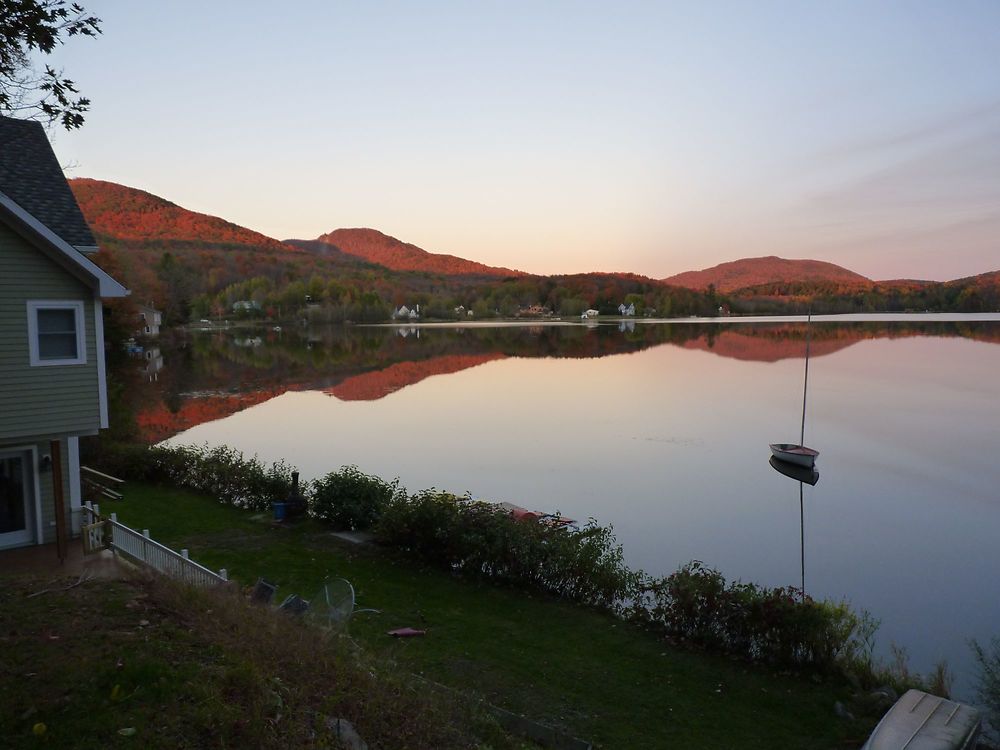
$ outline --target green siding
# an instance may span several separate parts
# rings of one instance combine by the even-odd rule
[[[96,348],[94,294],[89,288],[7,227],[0,224],[0,441],[25,437],[91,433],[100,428],[98,356],[104,357]],[[51,366],[30,366],[27,321],[27,304],[28,300],[79,300],[84,302],[86,363],[79,365]]]

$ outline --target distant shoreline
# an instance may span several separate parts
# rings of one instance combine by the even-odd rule
[[[641,317],[601,316],[584,320],[577,318],[500,318],[473,320],[398,321],[374,323],[360,323],[342,322],[316,325],[340,325],[356,327],[389,328],[446,328],[557,327],[596,327],[602,324],[633,323],[637,325],[683,324],[803,323],[807,320],[807,315],[730,315],[710,317],[647,318]],[[1000,322],[1000,312],[986,313],[948,313],[861,313],[819,314],[811,316],[814,322],[846,323],[859,322]],[[245,328],[256,329],[298,325],[294,320],[225,320],[206,323],[189,323],[176,327],[191,331],[223,330],[229,328]]]
[[[711,317],[647,318],[612,316],[601,316],[585,320],[560,318],[464,320],[448,321],[412,321],[353,324],[359,327],[377,327],[470,328],[552,326],[592,326],[602,323],[632,322],[636,324],[713,323],[758,323],[807,322],[807,315],[769,315],[751,316],[730,315]],[[850,313],[813,315],[812,320],[816,322],[909,322],[914,320],[932,322],[1000,322],[1000,312],[988,313]]]

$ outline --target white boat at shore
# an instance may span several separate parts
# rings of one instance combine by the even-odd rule
[[[979,712],[970,706],[935,696],[919,690],[910,689],[888,710],[861,750],[970,750],[975,747],[980,733],[981,721]]]

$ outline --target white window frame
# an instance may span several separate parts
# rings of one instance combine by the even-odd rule
[[[80,300],[32,300],[27,302],[28,335],[29,345],[29,360],[31,366],[50,366],[81,365],[87,363],[86,350],[84,306],[84,302]],[[65,310],[69,309],[75,311],[75,321],[77,353],[76,358],[52,359],[41,359],[39,352],[38,311],[51,309]]]

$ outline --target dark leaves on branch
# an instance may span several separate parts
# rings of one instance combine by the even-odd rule
[[[47,65],[43,74],[36,73],[31,57],[33,53],[49,54],[68,37],[79,36],[94,37],[101,33],[101,19],[88,13],[84,7],[76,3],[69,4],[64,0],[0,0],[0,112],[44,121],[49,124],[57,121],[68,130],[81,127],[90,105],[89,98],[71,96],[78,93],[75,82]]]

